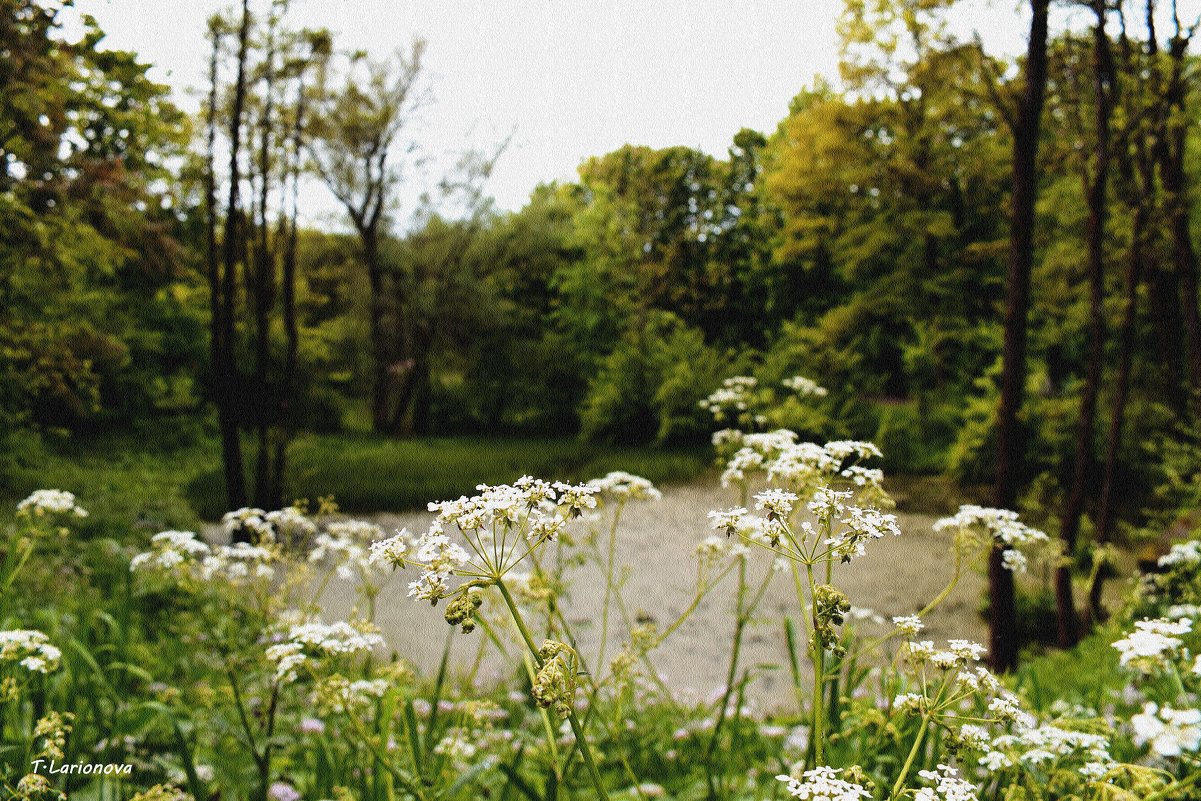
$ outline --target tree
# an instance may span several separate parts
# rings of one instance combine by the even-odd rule
[[[413,42],[408,53],[398,53],[392,60],[374,61],[361,54],[353,55],[340,86],[331,87],[327,69],[321,72],[307,151],[317,174],[343,207],[359,237],[371,292],[370,318],[373,364],[371,399],[373,429],[384,433],[395,416],[393,370],[400,357],[387,329],[404,326],[390,302],[395,289],[385,285],[387,276],[379,249],[387,228],[388,214],[403,176],[399,159],[400,136],[427,98],[419,87],[425,43],[418,39]],[[411,145],[402,149],[409,154],[413,149]]]
[[[1071,647],[1079,638],[1079,621],[1073,597],[1072,567],[1093,454],[1094,433],[1105,346],[1104,278],[1108,189],[1111,160],[1111,121],[1117,93],[1114,60],[1106,25],[1109,8],[1107,0],[1093,0],[1090,4],[1095,18],[1091,66],[1093,156],[1081,164],[1080,169],[1087,209],[1086,245],[1089,294],[1089,348],[1077,422],[1072,469],[1061,519],[1060,534],[1065,553],[1064,562],[1057,566],[1055,578],[1058,636],[1060,647]]]
[[[254,431],[256,443],[251,500],[259,507],[279,506],[282,495],[299,345],[296,309],[297,198],[305,124],[306,74],[329,53],[329,38],[324,32],[288,30],[284,25],[287,0],[273,0],[260,22],[252,13],[250,0],[244,0],[237,25],[216,17],[210,25],[213,50],[210,63],[209,107],[206,111],[206,247],[212,317],[210,331],[214,396],[218,409],[228,502],[233,508],[247,504],[241,431]],[[232,86],[224,87],[221,76],[225,37],[236,30]],[[226,175],[218,176],[215,159],[218,132],[223,130],[229,158]],[[274,341],[275,319],[282,319],[284,342],[282,358]],[[217,189],[223,177],[227,196],[223,209],[217,206]],[[243,296],[251,317],[246,325],[238,325]],[[249,370],[242,365],[249,353]]]
[[[1034,211],[1038,184],[1037,167],[1038,144],[1047,78],[1047,56],[1049,0],[1030,0],[1031,18],[1027,50],[1018,95],[1011,101],[1001,97],[1001,86],[994,87],[1013,136],[1010,207],[1009,255],[1007,264],[1001,387],[998,411],[997,456],[994,502],[1000,508],[1013,508],[1018,495],[1025,442],[1019,419],[1027,371],[1027,331],[1034,248]],[[1012,574],[1003,565],[1003,546],[995,546],[989,556],[990,630],[990,659],[997,669],[1012,669],[1017,661],[1015,588]]]
[[[90,17],[83,17],[81,38],[73,41],[65,31],[61,4],[22,0],[0,1],[0,84],[0,262],[0,425],[5,432],[20,425],[80,432],[104,424],[125,425],[191,402],[186,393],[174,398],[165,387],[204,358],[193,346],[197,310],[181,298],[188,293],[188,255],[181,242],[184,226],[167,165],[183,152],[187,134],[187,117],[170,102],[167,88],[149,79],[146,66],[131,52],[101,48],[104,33]],[[180,331],[180,337],[146,335],[157,326]]]

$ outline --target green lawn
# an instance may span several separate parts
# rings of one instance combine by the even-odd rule
[[[356,512],[393,511],[422,507],[429,501],[453,498],[472,491],[478,483],[503,483],[527,474],[549,479],[584,480],[622,468],[661,484],[688,480],[706,471],[712,457],[705,449],[668,450],[646,447],[617,448],[588,444],[573,438],[510,438],[448,437],[392,441],[365,434],[326,434],[299,436],[291,449],[287,499],[314,499],[331,494],[344,510]],[[195,527],[201,519],[214,520],[226,511],[217,443],[212,435],[200,434],[165,442],[129,435],[80,439],[34,450],[0,476],[0,520],[11,516],[15,503],[35,488],[50,487],[71,490],[92,513],[86,526],[96,533],[110,533],[133,524],[156,530]]]

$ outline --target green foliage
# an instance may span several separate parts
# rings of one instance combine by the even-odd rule
[[[699,404],[731,370],[730,357],[705,344],[703,334],[669,312],[652,312],[628,331],[609,356],[605,358],[591,382],[581,410],[582,434],[587,438],[609,442],[629,443],[698,441],[706,438],[711,425]]]

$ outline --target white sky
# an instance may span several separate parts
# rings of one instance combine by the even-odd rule
[[[442,158],[469,145],[486,146],[516,132],[489,185],[500,208],[519,209],[538,182],[573,178],[580,161],[630,143],[660,147],[683,144],[721,156],[742,126],[770,132],[786,114],[789,100],[818,74],[836,78],[838,42],[835,27],[843,0],[292,0],[292,19],[298,24],[332,29],[337,46],[383,55],[420,36],[428,40],[426,65],[436,103],[425,111],[419,139],[425,152]],[[205,19],[229,5],[228,0],[77,0],[78,11],[96,16],[112,47],[133,50],[157,67],[154,76],[178,90],[177,102],[194,109],[196,102],[181,93],[204,85],[207,54]],[[1013,53],[1022,47],[1024,31],[1016,0],[971,0],[977,8],[962,16],[962,25],[983,31],[991,48]],[[306,192],[305,209],[310,222],[339,225],[336,208],[316,185]],[[1201,0],[1183,0],[1183,9]]]

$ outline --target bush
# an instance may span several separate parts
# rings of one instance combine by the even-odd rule
[[[671,443],[700,442],[707,439],[711,424],[699,404],[729,372],[731,359],[705,343],[702,331],[686,326],[676,315],[666,312],[652,312],[627,332],[590,382],[581,410],[582,435],[587,439],[612,443]]]

